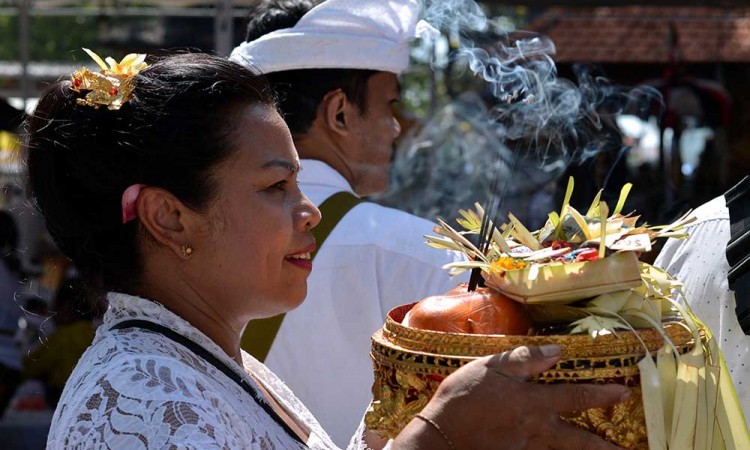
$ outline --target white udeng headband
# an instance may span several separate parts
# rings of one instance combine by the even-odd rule
[[[302,69],[321,69],[330,68],[378,70],[400,74],[409,64],[409,42],[413,39],[440,34],[437,30],[426,22],[417,20],[421,8],[418,0],[328,0],[308,11],[293,28],[278,30],[263,36],[251,42],[244,42],[234,49],[230,58],[239,63],[265,73]]]

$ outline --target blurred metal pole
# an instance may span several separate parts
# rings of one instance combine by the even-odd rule
[[[430,43],[430,48],[431,58],[428,70],[429,70],[429,78],[430,100],[428,118],[433,118],[438,107],[438,98],[437,91],[438,87],[437,80],[437,64],[434,63],[437,59],[437,38],[433,38]]]
[[[20,82],[20,91],[25,111],[28,99],[31,96],[29,74],[28,68],[30,59],[29,47],[30,37],[30,18],[29,13],[31,6],[31,0],[17,0],[19,11],[18,19],[19,23],[19,60],[21,65]]]
[[[215,19],[215,50],[218,55],[228,56],[234,47],[233,38],[233,0],[217,0],[216,4]]]

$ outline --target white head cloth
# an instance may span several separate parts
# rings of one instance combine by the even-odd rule
[[[294,27],[271,32],[251,42],[244,42],[234,49],[230,57],[234,61],[265,73],[302,69],[323,69],[327,68],[379,70],[400,74],[409,64],[409,41],[415,38],[438,33],[434,28],[424,21],[417,22],[421,7],[419,0],[327,0],[313,8],[301,18]]]

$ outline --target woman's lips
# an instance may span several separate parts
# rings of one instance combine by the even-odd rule
[[[293,253],[285,257],[285,261],[308,271],[312,271],[312,254],[315,250],[316,246],[312,244],[307,247]]]

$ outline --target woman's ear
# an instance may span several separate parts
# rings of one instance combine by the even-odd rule
[[[357,107],[353,103],[349,101],[345,93],[341,89],[337,89],[326,94],[321,102],[322,116],[327,129],[336,134],[344,136],[350,134],[351,113],[357,112],[351,109]]]
[[[169,249],[177,256],[181,258],[187,257],[184,251],[185,246],[191,244],[192,215],[189,208],[170,192],[160,188],[147,186],[142,189],[136,201],[137,216],[149,234],[160,244]]]

